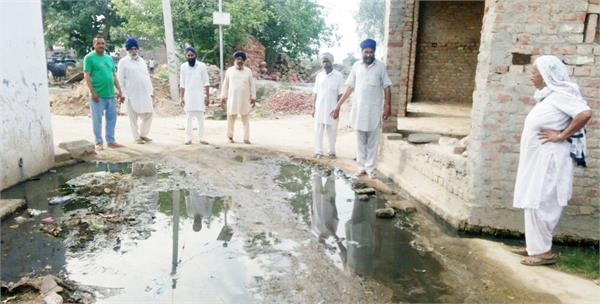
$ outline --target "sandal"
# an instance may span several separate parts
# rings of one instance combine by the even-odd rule
[[[511,249],[511,252],[518,255],[525,256],[525,257],[529,256],[527,251],[525,247],[516,247]]]
[[[521,260],[521,264],[528,266],[538,266],[551,265],[556,263],[556,259],[553,256],[549,258],[544,258],[538,255],[539,256],[530,256],[525,258]]]

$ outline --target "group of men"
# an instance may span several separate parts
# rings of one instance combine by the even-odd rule
[[[357,175],[367,175],[371,178],[375,178],[375,172],[379,138],[382,126],[382,120],[391,116],[391,83],[384,64],[375,58],[376,42],[370,38],[361,42],[362,59],[354,64],[346,81],[341,73],[333,68],[334,56],[327,52],[321,56],[323,70],[317,75],[313,91],[313,116],[315,120],[315,158],[324,157],[322,146],[323,134],[327,132],[329,141],[328,157],[332,159],[336,158],[335,146],[337,130],[341,106],[354,91],[355,95],[352,111],[352,126],[357,132],[357,154],[356,158],[359,168]],[[118,62],[118,75],[110,56],[105,53],[105,39],[98,35],[94,40],[94,50],[84,57],[84,72],[86,83],[91,95],[90,105],[96,146],[96,150],[103,150],[104,144],[102,133],[102,116],[106,119],[105,136],[107,147],[118,148],[123,146],[115,141],[114,132],[117,114],[116,103],[126,103],[132,133],[136,143],[143,144],[152,141],[148,136],[152,120],[154,95],[148,67],[143,59],[139,55],[139,44],[135,38],[128,38],[124,45],[128,55]],[[186,61],[180,66],[179,98],[186,114],[185,145],[193,144],[193,120],[197,121],[198,139],[201,144],[207,144],[204,135],[204,114],[210,100],[210,84],[206,65],[197,59],[197,51],[192,46],[185,49]],[[243,51],[233,53],[234,65],[226,70],[220,96],[222,105],[227,107],[227,137],[230,143],[234,142],[234,125],[238,115],[241,117],[244,133],[243,142],[250,145],[249,112],[256,103],[256,91],[253,73],[245,64],[247,57]]]

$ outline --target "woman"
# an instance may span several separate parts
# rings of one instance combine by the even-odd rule
[[[525,256],[521,263],[528,266],[547,265],[555,263],[554,255],[551,250],[552,244],[552,233],[559,220],[563,208],[571,197],[573,177],[573,160],[579,165],[585,166],[585,133],[582,129],[589,120],[592,114],[575,83],[571,82],[565,65],[556,56],[541,56],[534,62],[531,80],[537,89],[534,96],[537,103],[526,117],[520,143],[520,157],[515,187],[513,207],[524,209],[526,248],[516,248],[513,252]]]

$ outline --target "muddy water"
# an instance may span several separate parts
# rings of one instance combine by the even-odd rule
[[[297,216],[309,226],[313,238],[322,244],[323,249],[338,268],[367,278],[377,280],[394,291],[392,301],[425,302],[436,302],[442,296],[450,292],[449,287],[440,280],[439,275],[443,268],[433,256],[415,243],[414,236],[417,226],[409,214],[401,214],[393,219],[379,219],[375,217],[375,209],[384,207],[385,201],[380,194],[373,196],[367,201],[358,200],[352,188],[351,180],[342,171],[294,164],[283,165],[277,180],[282,186],[291,192],[288,200]]]

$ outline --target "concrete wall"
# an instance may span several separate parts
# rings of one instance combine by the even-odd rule
[[[484,2],[421,2],[419,12],[414,79],[413,101],[430,101],[472,103],[472,93],[474,89],[476,68],[484,6]]]
[[[41,10],[41,4],[39,0],[29,1],[0,1],[0,122],[0,188],[3,189],[32,176],[36,175],[49,169],[54,164],[54,154],[51,127],[44,41]]]
[[[600,46],[598,42],[597,25],[585,26],[590,17],[600,13],[600,0],[486,0],[475,81],[471,122],[470,143],[464,169],[457,172],[466,175],[457,180],[446,168],[426,164],[449,164],[448,157],[443,154],[427,152],[426,148],[384,141],[382,151],[382,163],[379,167],[444,218],[457,227],[491,227],[502,230],[523,231],[522,211],[511,207],[519,152],[519,141],[525,117],[534,104],[532,97],[534,89],[529,80],[531,65],[537,56],[548,54],[559,56],[567,63],[571,75],[579,85],[594,113],[592,120],[588,125],[588,169],[575,169],[574,193],[557,229],[558,236],[579,239],[600,239],[600,219]],[[418,24],[415,20],[420,11],[414,0],[388,0],[389,31],[388,36],[388,68],[398,89],[394,96],[395,109],[401,114],[412,97],[411,84]],[[423,152],[429,156],[424,163]],[[436,195],[426,194],[431,189]],[[460,162],[453,161],[453,167]],[[453,189],[462,189],[459,193]]]

